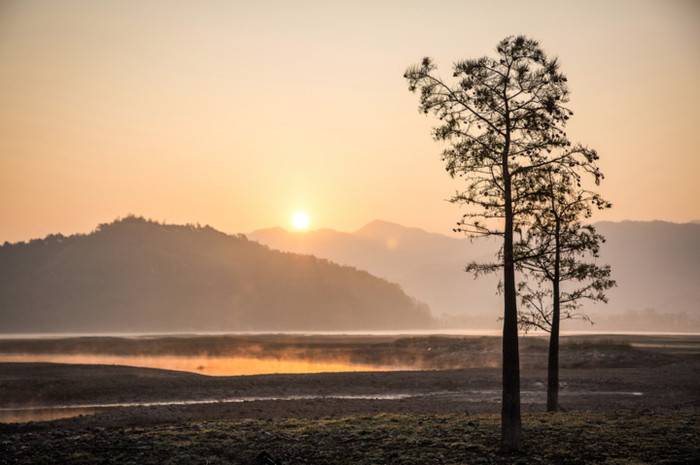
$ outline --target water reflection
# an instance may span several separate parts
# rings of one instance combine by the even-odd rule
[[[342,394],[320,395],[291,395],[281,396],[237,397],[210,399],[180,400],[141,402],[99,403],[30,407],[0,408],[0,423],[18,423],[34,421],[46,421],[94,414],[100,411],[107,411],[120,408],[141,407],[181,406],[196,405],[239,403],[260,401],[338,399],[343,400],[398,400],[416,397],[430,398],[436,401],[491,402],[496,403],[500,401],[500,389],[487,389],[485,390],[439,391],[416,393],[383,393],[352,395]],[[569,391],[565,390],[560,393],[564,397],[599,396],[610,397],[642,396],[643,392],[631,391],[597,391],[583,390]],[[545,403],[545,393],[540,390],[522,390],[521,395],[524,403],[541,404]]]
[[[34,421],[48,421],[69,418],[86,415],[92,415],[96,413],[98,409],[80,407],[76,408],[50,408],[22,409],[0,409],[0,423],[22,423]]]
[[[395,370],[403,367],[394,367],[353,363],[345,359],[339,359],[332,361],[324,361],[295,358],[222,357],[161,355],[155,356],[131,356],[88,354],[0,354],[0,362],[39,362],[80,364],[122,365],[183,371],[215,376],[225,376],[285,373],[291,374],[300,373],[375,371]]]
[[[335,399],[348,400],[397,400],[414,397],[414,394],[398,393],[381,393],[377,394],[351,395],[297,395],[250,397],[238,397],[215,399],[181,400],[146,402],[131,402],[88,404],[62,405],[39,407],[28,407],[0,408],[0,423],[19,423],[35,421],[47,421],[95,414],[99,411],[108,411],[116,408],[174,406],[239,403],[260,401],[293,400]]]

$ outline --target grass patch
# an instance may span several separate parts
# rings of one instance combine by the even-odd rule
[[[575,412],[571,413],[525,415],[524,420],[525,440],[522,452],[508,455],[499,451],[499,418],[494,415],[470,416],[460,414],[448,415],[379,415],[313,420],[304,419],[216,421],[163,425],[144,428],[96,428],[78,431],[53,430],[9,433],[0,439],[0,463],[36,464],[47,463],[163,464],[178,463],[205,464],[255,464],[257,455],[264,451],[283,464],[512,464],[685,464],[698,463],[700,459],[700,424],[694,412],[627,414],[594,414]]]

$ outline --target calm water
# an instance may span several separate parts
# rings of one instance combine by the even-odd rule
[[[0,353],[0,362],[46,362],[55,363],[117,365],[174,370],[216,376],[250,375],[259,374],[409,370],[415,367],[394,365],[390,366],[353,363],[349,357],[320,360],[305,357],[298,352],[281,352],[273,356],[154,355],[150,356],[82,353]],[[83,415],[90,415],[106,410],[123,407],[188,404],[194,403],[238,402],[266,400],[261,398],[230,398],[232,399],[188,400],[148,403],[116,404],[52,405],[29,406],[22,408],[0,408],[0,423],[55,420]],[[641,349],[696,352],[700,350],[700,339],[696,333],[656,333],[622,332],[617,333],[573,332],[567,335],[613,335],[644,336],[640,338],[632,338],[631,345]],[[276,333],[283,335],[338,335],[359,336],[448,335],[480,336],[499,335],[500,331],[458,331],[347,332],[327,333],[296,332]],[[16,341],[23,339],[46,339],[88,336],[113,336],[129,338],[157,338],[174,334],[113,334],[30,334],[0,335],[0,339]],[[431,393],[437,402],[444,395],[474,400],[499,399],[500,391],[467,391],[456,393]],[[641,392],[585,391],[571,392],[563,391],[560,395],[640,396]],[[543,391],[523,392],[523,400],[530,402],[543,402]],[[176,334],[185,337],[213,335],[269,335],[270,333],[216,333]],[[375,396],[362,396],[362,398],[399,398],[405,394],[390,394],[382,393]],[[287,399],[307,398],[291,396]],[[650,339],[645,336],[657,336]],[[283,398],[268,398],[272,400]]]
[[[85,337],[151,337],[174,336],[185,336],[266,335],[333,336],[422,336],[439,335],[470,336],[501,336],[502,329],[436,329],[435,330],[363,331],[250,331],[232,332],[228,331],[218,332],[152,332],[142,333],[138,332],[124,333],[117,332],[87,333],[0,333],[0,339],[43,339]],[[562,336],[610,335],[649,336],[700,336],[700,332],[667,332],[645,331],[617,331],[605,330],[601,331],[590,330],[586,331],[561,331]],[[548,334],[540,331],[533,331],[521,335],[521,337],[540,336]]]
[[[259,401],[282,400],[342,399],[391,400],[402,399],[412,397],[412,394],[371,394],[369,395],[333,395],[329,396],[307,395],[272,397],[239,397],[215,399],[186,400],[154,402],[138,402],[87,404],[44,406],[36,407],[0,408],[0,423],[21,423],[35,421],[47,421],[87,415],[93,415],[101,411],[108,411],[109,409],[129,407],[144,407],[167,406],[216,404],[237,403]]]
[[[329,359],[328,353],[321,353],[322,357],[313,358],[314,354],[301,351],[283,350],[265,355],[254,353],[231,356],[187,355],[162,354],[156,355],[113,355],[104,350],[93,353],[87,345],[83,351],[71,350],[64,352],[43,353],[39,350],[30,350],[28,354],[11,350],[0,354],[0,362],[40,362],[74,364],[118,365],[181,371],[214,376],[227,376],[269,374],[300,374],[304,373],[411,370],[417,367],[396,364],[386,365],[353,362],[350,357],[339,355]],[[166,336],[182,336],[183,340],[212,335],[248,336],[252,335],[349,336],[387,336],[394,337],[412,335],[452,335],[475,336],[498,335],[499,331],[494,330],[434,331],[393,332],[389,331],[366,332],[288,332],[272,333],[256,332],[234,333],[206,333],[176,334],[172,333],[126,334],[115,333],[93,334],[22,334],[0,335],[0,340],[11,341],[91,337],[120,337],[127,340],[156,339]],[[645,339],[629,341],[633,347],[684,350],[700,350],[700,338],[692,333],[659,333],[621,332],[617,333],[571,332],[563,335],[615,335],[640,336]],[[656,336],[651,341],[646,336]],[[539,336],[535,332],[527,336]],[[355,340],[354,344],[363,344]]]
[[[409,367],[383,366],[379,365],[357,364],[342,360],[326,361],[318,361],[309,359],[287,358],[224,357],[160,355],[154,356],[131,356],[88,354],[0,354],[0,362],[41,362],[75,364],[122,365],[129,366],[183,371],[215,376],[227,376],[284,373],[288,374],[334,372],[373,371],[381,371],[401,369],[410,369]]]
[[[136,402],[64,405],[37,407],[7,408],[0,408],[0,423],[18,423],[34,421],[47,421],[94,414],[116,408],[133,407],[144,407],[186,405],[199,405],[221,403],[235,403],[276,400],[348,399],[385,400],[397,400],[415,397],[429,397],[439,401],[443,399],[470,401],[486,401],[497,402],[500,398],[501,391],[496,389],[490,390],[475,390],[434,392],[417,394],[397,393],[388,393],[360,395],[296,395],[272,397],[239,397],[215,399],[186,400],[154,402]],[[642,396],[643,392],[631,391],[565,391],[559,393],[563,397],[592,396],[609,396],[613,397]],[[521,390],[522,400],[527,403],[544,403],[546,394],[541,390],[535,391]]]

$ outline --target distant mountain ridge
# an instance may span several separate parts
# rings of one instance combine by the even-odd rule
[[[210,227],[166,225],[136,217],[127,218],[101,225],[93,233],[67,236],[56,234],[24,243],[6,244],[0,247],[0,332],[60,332],[241,331],[422,329],[433,325],[428,307],[407,296],[399,286],[352,267],[341,266],[324,259],[273,250],[241,235],[227,235]]]
[[[495,292],[498,277],[492,276],[475,280],[463,270],[467,262],[489,260],[499,246],[495,240],[456,238],[383,221],[375,220],[352,233],[324,230],[296,233],[276,228],[255,231],[247,236],[276,249],[314,255],[369,271],[376,275],[398,283],[410,294],[428,303],[435,315],[449,315],[447,325],[460,325],[464,327],[494,327],[502,304]],[[625,221],[621,222],[599,222],[594,225],[607,239],[601,250],[600,262],[611,264],[618,286],[609,292],[609,305],[587,305],[583,308],[605,321],[610,315],[617,317],[630,311],[632,320],[638,312],[648,315],[650,309],[660,314],[687,314],[700,319],[700,224],[686,223]]]
[[[288,330],[376,330],[427,329],[436,327],[435,315],[443,328],[496,328],[502,304],[495,292],[497,276],[475,280],[462,270],[468,261],[490,259],[499,245],[494,241],[457,238],[376,220],[351,233],[325,229],[298,234],[277,228],[256,231],[248,235],[227,235],[209,227],[166,225],[132,217],[99,226],[93,233],[67,236],[55,234],[42,239],[0,246],[0,332],[84,331],[101,332]],[[611,264],[618,287],[610,291],[610,304],[584,307],[597,321],[596,329],[671,331],[700,331],[700,224],[628,221],[596,223],[597,229],[608,238],[601,251],[601,262]],[[565,329],[588,329],[566,324]]]
[[[248,237],[276,249],[323,257],[335,262],[369,270],[376,275],[400,284],[411,295],[420,295],[424,302],[428,302],[434,314],[466,312],[472,316],[491,313],[501,300],[495,295],[496,277],[488,277],[476,281],[462,270],[469,261],[489,258],[497,248],[493,240],[490,246],[482,244],[471,248],[467,239],[455,238],[429,232],[416,228],[407,228],[395,223],[375,220],[352,233],[341,232],[326,229],[297,233],[278,228],[260,230],[250,233]],[[495,322],[495,317],[490,316],[489,323]]]

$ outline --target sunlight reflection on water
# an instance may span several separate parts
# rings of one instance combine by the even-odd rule
[[[287,358],[225,357],[163,355],[153,356],[131,356],[88,354],[0,354],[0,362],[41,362],[75,364],[122,365],[129,366],[183,371],[215,376],[226,376],[285,373],[290,374],[332,372],[381,371],[404,369],[408,368],[353,363],[347,360],[322,361],[309,359]]]

